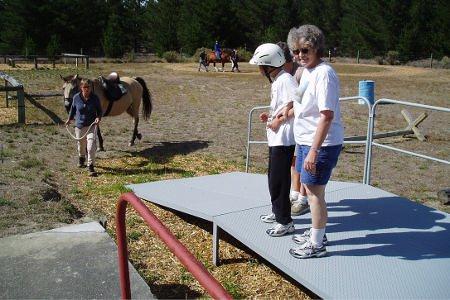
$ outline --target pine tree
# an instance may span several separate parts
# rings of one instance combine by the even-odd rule
[[[149,2],[144,16],[147,28],[146,26],[144,33],[153,48],[158,54],[162,55],[163,52],[171,50],[179,50],[179,45],[176,32],[178,27],[179,14],[180,0],[160,0],[158,1]]]
[[[54,35],[52,35],[49,42],[47,46],[47,56],[51,58],[54,58],[59,52],[60,54],[60,44],[58,36]]]
[[[372,57],[375,55],[383,55],[387,51],[388,37],[388,32],[387,27],[382,17],[383,7],[378,1],[351,0],[353,1],[342,1],[342,17],[340,26],[341,30],[341,51],[344,55],[355,56],[359,50],[361,57]]]
[[[0,53],[5,54],[19,54],[19,53],[23,47],[25,38],[25,21],[23,17],[19,14],[21,2],[19,1],[2,1],[0,13],[0,22],[2,30],[0,30]]]
[[[109,19],[104,33],[103,40],[103,49],[106,57],[121,57],[123,54],[123,46],[121,42],[121,35],[122,35],[118,17],[116,14],[112,14]]]

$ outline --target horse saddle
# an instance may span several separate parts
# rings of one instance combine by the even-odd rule
[[[120,80],[118,73],[114,72],[112,72],[112,73],[105,77],[104,76],[100,76],[100,81],[103,88],[106,96],[110,102],[112,102],[116,101],[122,97],[123,95],[127,93],[127,89],[124,86]]]

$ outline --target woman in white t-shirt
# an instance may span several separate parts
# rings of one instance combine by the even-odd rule
[[[291,212],[289,196],[291,181],[290,172],[290,168],[295,146],[295,142],[293,132],[293,118],[288,119],[287,116],[278,116],[282,110],[291,104],[294,98],[297,84],[293,77],[288,73],[283,70],[285,59],[282,49],[276,44],[269,43],[263,44],[258,47],[249,63],[258,65],[261,74],[267,78],[271,84],[271,94],[270,113],[265,112],[260,114],[260,120],[267,124],[267,135],[269,150],[268,182],[272,205],[272,212],[266,215],[261,215],[260,220],[266,223],[275,223],[273,227],[267,229],[266,233],[270,236],[275,237],[284,235],[295,231],[294,225],[291,216]]]
[[[291,215],[296,216],[304,214],[309,211],[309,207],[308,200],[305,187],[301,184],[301,180],[300,175],[297,171],[295,166],[296,158],[297,146],[296,146],[291,166],[291,189],[290,193],[291,209]],[[284,67],[285,71],[291,74],[294,78],[298,85],[300,81],[303,69],[298,62],[298,58],[299,52],[295,51],[291,53],[291,51],[288,46],[286,42],[278,42],[277,45],[280,46],[283,50],[286,61]],[[288,111],[283,111],[282,114],[286,114],[289,118],[294,117],[293,107]]]
[[[313,25],[305,25],[290,30],[288,37],[288,43],[291,50],[299,53],[300,64],[304,67],[298,90],[298,97],[294,103],[294,135],[298,149],[296,165],[297,170],[301,175],[301,181],[306,187],[311,212],[312,226],[302,234],[293,236],[293,241],[300,245],[289,252],[296,258],[320,257],[326,255],[325,245],[327,241],[325,230],[327,219],[327,209],[325,199],[325,188],[331,175],[332,170],[336,165],[342,147],[344,134],[340,111],[339,98],[340,83],[337,75],[333,68],[321,59],[324,53],[325,38],[321,30]]]

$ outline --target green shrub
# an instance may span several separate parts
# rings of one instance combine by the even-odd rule
[[[168,51],[163,53],[163,58],[169,63],[178,63],[183,62],[183,58],[182,57],[178,52],[174,51]]]
[[[442,68],[447,69],[449,69],[450,67],[450,58],[448,56],[444,56],[441,60],[441,62]]]
[[[388,51],[386,57],[386,61],[391,65],[398,65],[399,63],[399,52],[397,51]]]
[[[247,62],[252,58],[253,54],[254,53],[247,50],[244,48],[237,48],[238,51],[239,61],[246,62]]]
[[[124,58],[126,62],[134,62],[136,58],[136,55],[134,51],[133,50],[128,52],[127,51],[124,55]]]
[[[384,60],[383,57],[379,56],[375,56],[374,59],[377,63],[378,65],[382,65],[384,64]]]

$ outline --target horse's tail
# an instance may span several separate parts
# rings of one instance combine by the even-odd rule
[[[143,93],[142,97],[143,101],[142,113],[143,113],[144,120],[148,120],[152,112],[152,100],[150,91],[149,91],[145,82],[143,78],[139,77],[135,77],[135,80],[139,82],[143,88]]]

